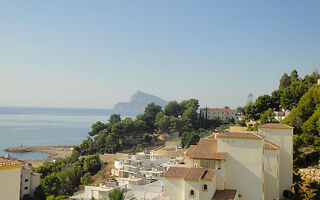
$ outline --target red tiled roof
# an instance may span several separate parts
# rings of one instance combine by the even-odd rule
[[[11,158],[0,157],[0,167],[6,167],[19,165],[23,165],[24,163],[24,162],[17,159]]]
[[[199,159],[218,160],[225,160],[227,155],[227,153],[225,152],[218,152],[217,149],[217,140],[215,139],[208,139],[202,138],[196,146],[197,147],[191,147],[193,148],[191,152],[189,154],[190,157],[195,159]]]
[[[293,127],[285,124],[270,123],[266,123],[266,124],[259,125],[258,128],[266,128],[281,129],[293,129]]]
[[[237,192],[237,190],[226,189],[224,190],[216,190],[215,194],[214,195],[211,200],[234,200],[236,196]]]
[[[169,178],[182,178],[186,180],[193,180],[197,181],[204,180],[211,180],[214,178],[216,171],[217,170],[211,169],[202,168],[196,167],[181,167],[171,166],[166,173],[164,177]]]
[[[276,150],[280,149],[280,147],[272,142],[267,140],[265,140],[264,143],[264,149],[272,150]]]
[[[217,138],[233,138],[246,139],[250,139],[263,140],[263,137],[255,133],[249,132],[222,132],[217,135]]]

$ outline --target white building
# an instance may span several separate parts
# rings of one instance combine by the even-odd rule
[[[290,190],[292,185],[293,161],[293,127],[283,124],[276,124],[268,123],[270,124],[266,124],[258,126],[258,132],[266,137],[267,140],[271,141],[277,145],[280,149],[280,159],[279,166],[280,164],[279,175],[279,193],[281,198],[283,195],[283,191],[286,190]]]
[[[282,196],[283,190],[290,189],[292,182],[292,127],[286,125],[272,124],[266,124],[258,127],[260,133],[250,132],[227,132],[215,134],[209,138],[202,138],[197,145],[190,146],[183,160],[183,167],[170,167],[168,171],[165,175],[165,180],[164,195],[169,199],[221,199],[262,200],[278,200]],[[201,179],[206,176],[206,171],[215,174],[211,179],[211,184],[207,184],[208,190],[204,191],[203,189],[205,181]],[[189,180],[189,173],[198,175]]]
[[[32,168],[26,165],[21,168],[21,190],[20,188],[21,197],[28,194],[32,196],[35,190],[40,184],[40,174],[32,172]]]
[[[141,185],[147,183],[147,179],[155,179],[161,177],[163,177],[168,167],[177,164],[179,160],[172,159],[158,155],[154,154],[153,152],[149,153],[142,153],[144,152],[133,155],[129,155],[129,156],[119,160],[115,160],[114,163],[115,168],[111,170],[112,175],[117,176],[119,181],[125,181],[130,185],[128,186],[135,185]]]
[[[80,191],[76,193],[71,197],[69,198],[76,200],[91,200],[92,198],[97,199],[102,199],[109,200],[108,194],[114,190],[117,189],[122,189],[126,191],[127,191],[127,185],[125,184],[120,184],[117,182],[106,182],[104,185],[101,181],[99,184],[99,186],[85,186],[84,190]]]
[[[202,108],[204,109],[200,109],[200,117],[207,120],[212,120],[217,119],[219,118],[222,122],[227,123],[230,119],[234,119],[236,122],[237,118],[236,115],[236,111],[232,109],[228,108]]]
[[[21,199],[24,195],[28,194],[32,196],[35,189],[40,183],[40,175],[32,173],[30,169],[24,165],[22,161],[12,158],[11,159],[9,155],[5,157],[0,157],[0,199],[17,200]]]

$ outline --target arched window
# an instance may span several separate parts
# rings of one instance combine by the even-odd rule
[[[189,196],[191,197],[195,197],[195,191],[191,189],[189,192]]]
[[[202,191],[208,191],[208,187],[207,184],[204,184],[202,189],[204,190]]]

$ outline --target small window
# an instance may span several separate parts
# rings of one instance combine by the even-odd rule
[[[191,197],[195,197],[195,191],[194,190],[190,190],[189,193],[190,198]]]
[[[25,182],[28,182],[28,179],[25,179]]]
[[[28,190],[28,187],[23,188],[26,190]]]
[[[204,184],[202,189],[204,190],[202,191],[208,191],[208,187],[207,184]]]

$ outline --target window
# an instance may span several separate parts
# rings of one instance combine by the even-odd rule
[[[189,193],[189,197],[195,197],[195,191],[194,190],[190,190]]]
[[[28,182],[28,179],[25,179],[25,182]]]
[[[208,187],[207,184],[204,184],[202,188],[202,191],[208,191]]]
[[[24,190],[28,190],[28,187],[24,187]]]

